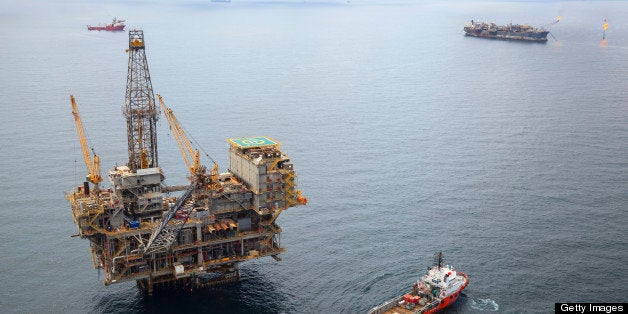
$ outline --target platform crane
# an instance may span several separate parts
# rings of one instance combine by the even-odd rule
[[[161,95],[157,94],[160,103],[169,125],[170,129],[173,134],[187,166],[194,179],[200,182],[199,183],[206,181],[206,168],[200,164],[200,154],[199,150],[194,148],[185,134],[183,128],[174,114],[171,108],[166,107],[166,106]],[[218,178],[218,165],[214,163],[211,175],[211,182],[208,186],[208,188],[213,188],[217,186]]]
[[[98,185],[102,180],[100,173],[100,164],[98,155],[96,155],[92,147],[92,154],[90,154],[82,122],[77,106],[75,99],[73,95],[70,96],[72,107],[72,112],[77,130],[84,160],[88,173],[86,180],[94,184],[96,192],[98,189]]]
[[[169,125],[169,127],[174,137],[183,156],[185,162],[189,170],[192,175],[197,175],[203,172],[204,170],[200,163],[200,154],[198,149],[194,149],[191,143],[187,138],[183,129],[178,120],[173,113],[171,108],[166,107],[161,95],[157,94],[160,103]]]

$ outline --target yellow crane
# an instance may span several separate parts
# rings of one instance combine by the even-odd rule
[[[71,102],[72,106],[72,112],[77,130],[84,160],[88,173],[86,180],[94,184],[97,191],[98,189],[98,185],[102,180],[100,173],[100,164],[98,155],[96,155],[93,149],[92,149],[93,158],[90,154],[81,118],[79,113],[75,99],[73,95],[70,95]]]
[[[172,110],[166,106],[161,95],[157,94],[160,103],[169,125],[171,131],[183,156],[183,158],[191,174],[199,179],[204,178],[206,169],[200,163],[200,155],[199,150],[194,148],[185,134],[183,128],[175,116]],[[218,179],[218,166],[215,162],[211,174],[211,184],[207,187],[210,188],[217,187]]]

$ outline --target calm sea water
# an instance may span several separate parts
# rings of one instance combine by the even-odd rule
[[[406,290],[431,262],[433,253],[442,249],[448,261],[469,274],[470,282],[465,295],[448,312],[551,312],[555,301],[627,301],[624,275],[628,270],[628,23],[626,2],[447,2],[443,1],[243,2],[218,4],[207,1],[75,1],[53,2],[28,0],[0,2],[0,222],[0,312],[151,312],[156,311],[358,313]],[[228,167],[226,137],[265,135],[278,139],[295,162],[301,188],[311,204],[286,211],[279,219],[287,252],[279,263],[269,258],[241,264],[242,283],[210,293],[143,298],[132,283],[104,287],[97,271],[91,269],[87,241],[68,237],[76,232],[64,193],[80,182],[85,172],[71,114],[69,94],[76,96],[91,144],[101,157],[104,170],[126,161],[126,133],[122,112],[127,66],[127,33],[87,32],[85,25],[108,22],[114,15],[127,20],[128,28],[144,29],[153,86],[223,171]],[[544,25],[560,15],[564,19],[550,29],[557,40],[536,44],[466,38],[462,34],[462,24],[471,19]],[[185,184],[185,167],[163,119],[159,123],[160,160],[169,184]],[[601,42],[603,18],[610,22],[606,43]]]

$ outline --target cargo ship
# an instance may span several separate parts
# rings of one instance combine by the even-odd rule
[[[416,314],[429,313],[435,313],[447,307],[455,302],[468,283],[468,277],[465,273],[455,270],[453,266],[449,265],[445,265],[442,252],[438,252],[435,256],[435,262],[433,267],[429,267],[426,275],[423,276],[413,284],[412,290],[404,295],[398,296],[383,303],[371,309],[368,314],[395,313],[412,313]]]
[[[537,28],[526,24],[520,25],[519,24],[497,25],[493,23],[476,22],[472,21],[464,26],[465,35],[468,36],[497,39],[508,40],[515,40],[537,42],[548,42],[547,36],[550,32],[543,28]]]
[[[104,26],[95,26],[87,25],[87,29],[90,30],[95,30],[102,31],[100,30],[109,31],[123,31],[126,25],[124,24],[125,20],[119,20],[116,18],[114,18],[111,23],[107,24]]]

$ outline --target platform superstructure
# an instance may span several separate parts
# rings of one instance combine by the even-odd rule
[[[194,148],[174,114],[158,94],[161,108],[156,104],[145,54],[144,35],[142,31],[129,31],[129,62],[124,113],[127,122],[128,158],[126,165],[114,166],[108,173],[111,188],[101,188],[98,157],[89,153],[76,103],[72,96],[73,111],[88,172],[85,183],[67,194],[78,231],[78,236],[89,240],[93,266],[104,271],[104,285],[134,280],[143,291],[151,295],[154,289],[164,286],[187,289],[235,281],[239,278],[238,263],[251,259],[269,256],[279,260],[278,254],[285,251],[280,242],[281,229],[275,221],[284,209],[308,203],[297,188],[296,174],[289,156],[280,150],[280,142],[264,136],[229,139],[230,171],[220,173],[215,162],[209,170],[201,164],[198,149]],[[158,156],[156,122],[163,112],[189,168],[189,186],[168,186],[164,184],[164,171],[159,167]]]

